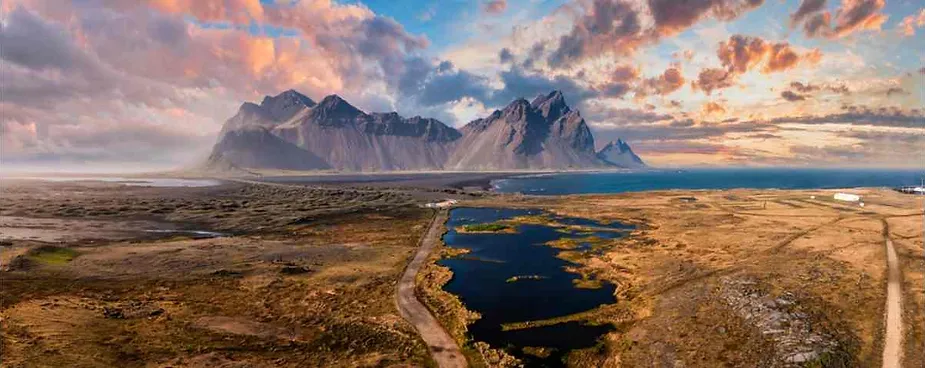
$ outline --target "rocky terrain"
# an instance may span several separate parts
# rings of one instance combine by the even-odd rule
[[[596,157],[594,150],[594,139],[587,125],[578,111],[571,110],[560,92],[555,91],[545,96],[539,96],[530,103],[523,99],[516,100],[502,110],[497,110],[486,118],[476,120],[461,128],[463,135],[458,148],[446,164],[447,169],[465,170],[544,169],[572,169],[606,167],[606,163]]]
[[[634,153],[629,145],[620,139],[613,141],[610,142],[598,152],[598,158],[608,163],[619,167],[628,168],[639,168],[646,167],[646,165],[639,156]]]
[[[475,120],[458,130],[434,119],[419,117],[405,118],[395,113],[365,113],[336,95],[327,96],[318,103],[296,91],[288,90],[276,96],[266,96],[259,105],[247,101],[224,125],[205,167],[211,171],[259,169],[355,171],[430,170],[544,170],[587,169],[617,167],[635,168],[645,166],[624,141],[595,153],[593,135],[578,111],[570,108],[561,92],[556,91],[536,97],[531,103],[521,98],[485,118]]]

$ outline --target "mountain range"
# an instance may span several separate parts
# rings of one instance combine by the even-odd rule
[[[418,116],[406,118],[394,113],[365,113],[335,94],[317,102],[294,90],[288,90],[275,96],[267,96],[258,104],[247,102],[241,105],[236,114],[225,122],[206,164],[207,168],[361,171],[422,170],[548,170],[624,168],[640,168],[646,165],[622,139],[608,144],[600,151],[595,151],[594,137],[580,113],[567,105],[561,92],[557,91],[536,97],[533,101],[518,99],[487,117],[474,120],[457,130],[437,120]]]

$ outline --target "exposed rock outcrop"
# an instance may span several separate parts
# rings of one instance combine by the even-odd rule
[[[605,163],[596,156],[592,134],[579,112],[569,109],[560,91],[554,91],[547,95],[538,97],[531,102],[521,99],[516,100],[502,110],[497,110],[488,117],[472,121],[460,130],[463,136],[458,144],[458,148],[444,167],[455,170],[500,170],[523,169],[575,169],[605,167]]]
[[[276,136],[263,127],[255,126],[236,129],[225,133],[213,148],[212,152],[208,160],[210,166],[217,167],[224,165],[230,165],[240,168],[279,169],[286,170],[323,170],[332,168],[323,160],[314,154]]]
[[[458,130],[433,119],[419,117],[405,118],[395,113],[365,113],[337,95],[329,95],[317,103],[292,89],[275,96],[266,96],[260,104],[244,103],[235,115],[226,122],[209,159],[209,166],[266,169],[361,171],[418,170],[554,170],[645,166],[639,158],[623,142],[611,149],[618,153],[594,152],[594,137],[579,112],[570,108],[559,90],[537,97],[531,102],[521,98],[485,118],[475,120]]]
[[[642,159],[633,152],[629,145],[620,139],[616,141],[611,141],[600,150],[597,155],[600,159],[612,165],[623,168],[642,168],[647,166],[642,160]]]

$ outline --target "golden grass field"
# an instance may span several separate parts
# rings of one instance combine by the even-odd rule
[[[413,327],[401,318],[394,303],[395,285],[434,213],[418,206],[428,199],[460,192],[366,187],[300,188],[240,183],[204,188],[147,188],[98,183],[43,183],[17,181],[0,184],[0,314],[2,367],[60,366],[89,367],[433,366],[433,361]],[[925,365],[925,263],[923,259],[922,198],[879,189],[859,189],[866,207],[831,200],[833,190],[787,190],[672,191],[552,197],[509,195],[468,196],[459,205],[539,208],[562,215],[636,224],[638,228],[620,240],[592,239],[596,252],[579,252],[567,241],[548,244],[562,250],[559,256],[579,264],[572,271],[584,275],[581,287],[595,287],[601,280],[617,284],[617,303],[576,315],[504,327],[517,329],[577,319],[616,326],[598,346],[569,354],[569,367],[673,367],[878,366],[881,359],[886,270],[884,234],[894,240],[903,272],[904,365]],[[467,339],[466,325],[479,316],[441,288],[453,273],[433,263],[441,257],[465,256],[464,252],[441,247],[418,276],[418,295],[462,347],[472,366],[509,365],[517,362],[500,350]],[[223,237],[203,237],[188,230],[220,232]],[[522,218],[507,224],[542,222],[543,218]]]
[[[923,294],[922,198],[879,189],[858,189],[866,206],[832,200],[831,190],[766,190],[672,191],[553,197],[508,196],[460,203],[465,206],[541,208],[561,215],[638,224],[638,229],[625,239],[595,241],[595,247],[604,247],[604,253],[563,251],[559,256],[583,265],[574,272],[617,284],[617,303],[584,313],[543,321],[529,321],[504,328],[522,328],[574,320],[610,323],[617,327],[598,347],[570,354],[569,366],[683,366],[687,367],[798,366],[879,366],[881,359],[886,277],[884,233],[894,240],[901,260],[904,279],[904,365],[919,366],[923,363],[923,334],[925,302]],[[420,288],[456,336],[463,336],[464,312],[454,311],[455,304],[439,287],[453,275],[449,270],[434,264],[424,272]],[[568,241],[549,245],[569,249]]]

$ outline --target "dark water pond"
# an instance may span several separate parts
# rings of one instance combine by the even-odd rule
[[[468,327],[474,340],[487,342],[494,348],[505,348],[514,355],[525,360],[529,366],[562,366],[561,359],[569,350],[594,346],[601,335],[611,330],[612,326],[593,326],[572,322],[520,330],[502,331],[501,324],[544,319],[577,313],[615,302],[614,294],[615,286],[606,282],[598,289],[575,288],[573,281],[581,279],[580,275],[564,271],[564,267],[574,264],[556,257],[560,250],[543,244],[562,238],[579,238],[591,236],[610,239],[624,235],[631,226],[617,223],[604,224],[584,219],[550,216],[555,221],[562,224],[590,227],[590,231],[577,232],[551,226],[527,224],[519,225],[516,233],[457,233],[454,228],[467,224],[489,223],[526,215],[542,215],[543,211],[535,210],[473,208],[458,208],[451,211],[444,240],[449,247],[470,249],[470,253],[464,257],[444,259],[439,262],[453,271],[455,276],[443,288],[459,297],[469,309],[479,312],[483,317]],[[544,359],[523,355],[521,347],[551,347],[556,353]],[[508,282],[509,278],[517,276],[539,276],[540,278]]]

